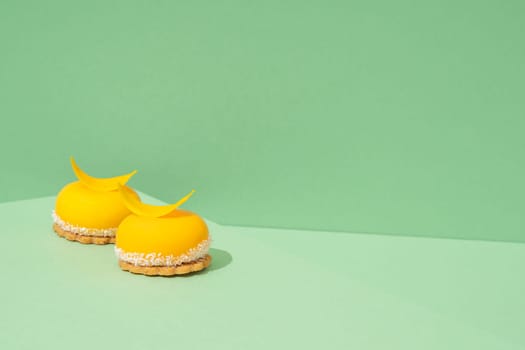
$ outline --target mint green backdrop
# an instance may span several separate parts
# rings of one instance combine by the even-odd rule
[[[137,168],[139,173],[130,184],[149,194],[173,202],[193,188],[199,192],[186,206],[219,223],[498,240],[525,241],[525,156],[525,2],[521,1],[198,1],[4,1],[0,2],[0,90],[1,146],[0,200],[6,201],[54,194],[73,177],[67,159],[72,154],[89,174],[108,177]]]

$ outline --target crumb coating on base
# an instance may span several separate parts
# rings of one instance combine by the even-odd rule
[[[103,237],[115,237],[118,228],[108,228],[104,229],[94,228],[89,228],[77,226],[69,223],[61,219],[53,209],[52,215],[55,226],[56,224],[61,230],[69,232],[75,234],[84,236]]]
[[[207,255],[211,242],[211,237],[199,243],[196,247],[189,249],[186,253],[177,256],[169,255],[165,255],[155,252],[149,253],[127,252],[115,245],[115,253],[119,260],[126,262],[135,266],[163,266],[167,267],[172,266],[178,266],[186,263],[190,263],[200,259]]]
[[[115,241],[115,237],[89,236],[86,236],[69,232],[63,230],[54,223],[53,229],[59,237],[65,238],[70,241],[74,241],[85,244],[89,244],[104,245],[116,242]]]

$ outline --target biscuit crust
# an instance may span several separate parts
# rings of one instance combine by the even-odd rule
[[[53,224],[53,229],[57,234],[59,236],[68,240],[72,241],[76,241],[85,244],[90,244],[103,245],[113,243],[115,243],[115,237],[93,236],[82,235],[61,229],[57,224]]]
[[[175,266],[140,266],[129,263],[119,259],[119,265],[122,270],[130,272],[136,274],[141,274],[151,276],[169,276],[182,275],[200,271],[208,267],[211,263],[212,258],[208,253],[207,255],[197,260],[179,265]]]

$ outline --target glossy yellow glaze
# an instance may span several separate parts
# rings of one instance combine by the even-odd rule
[[[116,240],[116,246],[126,252],[142,253],[146,254],[153,253],[159,253],[165,256],[178,256],[186,253],[203,241],[209,238],[208,229],[206,223],[197,215],[189,211],[181,210],[175,210],[170,213],[161,217],[149,217],[132,214],[125,218],[118,228]]]
[[[70,224],[81,227],[101,229],[118,227],[121,222],[131,212],[124,204],[119,190],[107,191],[95,191],[81,182],[77,181],[66,185],[60,192],[57,197],[55,211],[60,218]],[[130,188],[124,185],[123,190],[130,196],[138,198],[138,195]]]

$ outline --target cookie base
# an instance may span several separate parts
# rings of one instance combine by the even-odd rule
[[[131,263],[126,262],[122,260],[119,260],[119,265],[122,270],[130,272],[136,274],[141,274],[151,276],[167,276],[182,275],[203,270],[211,264],[211,257],[208,253],[207,255],[199,259],[192,262],[184,263],[180,265],[176,266],[138,266]]]
[[[115,237],[105,236],[107,237],[101,236],[90,236],[82,235],[61,229],[57,224],[53,224],[53,229],[57,234],[59,236],[68,240],[72,241],[76,241],[85,244],[92,244],[103,245],[113,243],[115,243]]]

